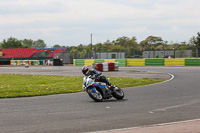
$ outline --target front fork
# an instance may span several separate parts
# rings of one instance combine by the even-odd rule
[[[91,88],[94,93],[97,93],[95,88],[93,87]]]

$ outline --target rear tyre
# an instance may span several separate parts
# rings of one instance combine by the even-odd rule
[[[91,89],[93,88],[89,88],[87,91],[88,95],[95,101],[97,102],[101,102],[103,99],[102,94],[97,90],[96,89],[96,88]]]
[[[124,93],[121,88],[117,87],[119,88],[112,93],[113,97],[117,99],[118,100],[122,100],[124,97]]]

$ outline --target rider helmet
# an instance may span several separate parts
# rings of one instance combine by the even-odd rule
[[[83,66],[82,68],[82,72],[84,75],[88,75],[89,73],[89,67],[87,66]]]

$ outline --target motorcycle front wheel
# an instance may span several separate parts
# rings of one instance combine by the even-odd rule
[[[97,88],[89,88],[87,91],[88,95],[95,101],[97,102],[101,102],[103,99],[102,94],[97,90],[95,89]]]
[[[121,88],[117,87],[119,88],[112,93],[113,97],[117,99],[118,100],[120,100],[124,98],[124,93]]]

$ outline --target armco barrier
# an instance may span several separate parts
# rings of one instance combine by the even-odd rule
[[[95,58],[94,63],[100,63],[104,62],[104,59],[96,59]]]
[[[84,62],[85,67],[86,66],[90,66],[94,63],[94,59],[85,59]]]
[[[118,65],[116,66],[127,66],[127,59],[84,59],[86,60],[82,59],[74,59],[73,62],[73,66],[84,66],[84,65],[88,66],[92,66],[93,63],[97,63],[112,62],[116,62],[114,63],[118,62]],[[144,66],[144,63],[143,64]]]
[[[112,62],[117,62],[120,64],[117,66],[126,66],[126,59],[84,59],[86,60],[82,59],[74,59],[74,61],[73,65],[76,66],[85,66],[83,65],[88,66],[92,66],[93,63],[97,63]]]
[[[145,59],[145,66],[164,66],[164,61],[165,63],[164,59]]]
[[[185,59],[165,59],[165,66],[185,66]]]
[[[75,66],[84,66],[84,59],[74,59],[74,62]]]
[[[115,59],[104,59],[104,62],[115,62]]]
[[[126,59],[117,59],[114,61],[119,63],[119,66],[126,66]]]
[[[113,62],[118,62],[118,66],[200,66],[200,58],[174,58],[167,59],[157,58],[158,59],[154,58],[150,59],[86,59],[84,62],[84,59],[74,59],[74,66],[83,66],[85,65],[92,66],[93,63]],[[16,65],[18,63],[14,61],[10,64]]]
[[[73,66],[76,66],[76,60],[78,59],[73,59]]]
[[[200,66],[200,59],[185,59],[185,66]]]
[[[87,58],[85,61],[84,59],[84,65],[87,66],[91,66],[92,64],[93,62],[94,64],[94,60],[92,59],[88,60]]]
[[[145,66],[145,59],[127,59],[127,66]]]

